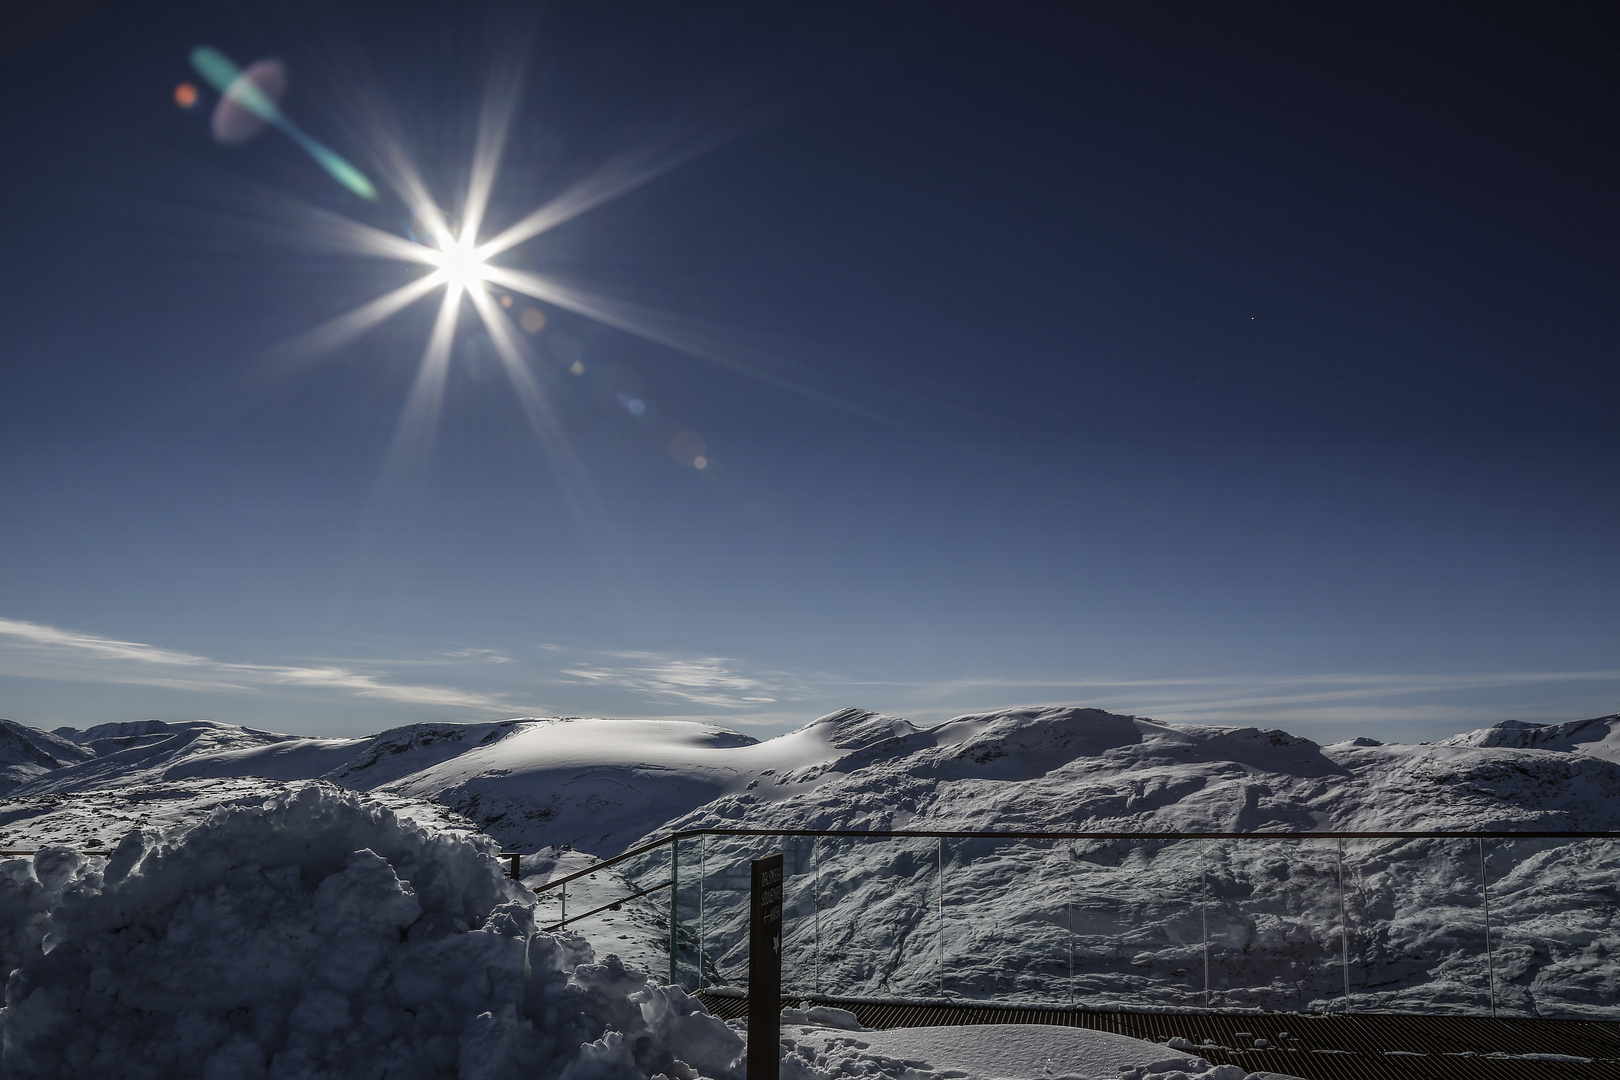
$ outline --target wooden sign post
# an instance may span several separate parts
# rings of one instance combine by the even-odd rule
[[[748,1037],[746,1059],[747,1080],[779,1080],[781,982],[782,904],[784,893],[783,855],[778,854],[751,862]]]

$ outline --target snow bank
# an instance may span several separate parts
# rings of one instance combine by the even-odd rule
[[[782,1080],[843,1080],[854,1077],[901,1080],[983,1080],[1017,1078],[1049,1080],[1243,1080],[1254,1075],[1235,1065],[1213,1065],[1194,1054],[1168,1052],[1164,1046],[1108,1032],[1074,1027],[1035,1025],[980,1025],[968,1026],[908,1028],[852,1033],[825,1028],[799,1027],[783,1031]]]
[[[312,777],[294,783],[251,776],[120,784],[114,788],[59,793],[48,791],[0,798],[0,850],[33,850],[58,844],[88,851],[103,851],[114,847],[127,832],[143,828],[162,829],[193,825],[221,806],[261,806],[266,800],[306,785]],[[432,832],[474,836],[480,833],[477,825],[443,804],[373,791],[366,797]]]
[[[103,867],[66,849],[47,849],[31,860],[0,863],[0,946],[12,971],[0,1020],[0,1077],[259,1078],[556,1078],[560,1080],[632,1080],[662,1073],[680,1080],[735,1077],[742,1040],[676,988],[659,986],[612,955],[599,963],[584,938],[535,932],[531,897],[503,876],[487,845],[428,832],[370,800],[315,783],[253,807],[221,807],[195,827],[137,831],[126,837]]]

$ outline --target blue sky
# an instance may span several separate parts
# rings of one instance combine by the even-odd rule
[[[1287,6],[1118,5],[784,10],[634,3],[545,10],[346,4],[299,14],[278,7],[100,6],[2,37],[0,137],[32,164],[0,180],[15,212],[0,273],[0,715],[39,726],[195,716],[298,732],[358,733],[409,721],[534,714],[703,717],[764,736],[850,703],[926,721],[1016,703],[1075,702],[1168,719],[1275,725],[1312,737],[1433,738],[1507,718],[1559,720],[1614,711],[1620,688],[1614,269],[1612,31],[1594,14],[1308,14]],[[189,112],[172,101],[195,44],[287,63],[289,116],[377,176],[376,133],[394,132],[438,201],[457,215],[494,40],[533,41],[488,216],[497,229],[563,194],[630,174],[640,181],[499,260],[582,287],[623,317],[617,327],[513,293],[546,323],[522,339],[547,424],[538,437],[470,304],[457,324],[438,418],[401,454],[400,422],[436,310],[426,299],[340,349],[288,365],[286,343],[421,272],[315,247],[330,213],[402,234],[412,215],[398,195],[357,200],[273,130],[239,147],[209,137],[210,92]]]

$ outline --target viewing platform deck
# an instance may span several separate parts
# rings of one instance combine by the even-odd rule
[[[1620,1077],[1620,1022],[1380,1013],[1357,1014],[1137,1012],[985,1005],[970,1003],[889,1003],[818,996],[782,998],[784,1007],[806,1000],[849,1010],[869,1029],[977,1024],[1042,1024],[1087,1027],[1160,1043],[1176,1037],[1200,1044],[1196,1052],[1214,1064],[1233,1063],[1251,1072],[1267,1071],[1315,1080],[1522,1080]],[[746,998],[703,992],[697,995],[711,1012],[727,1020],[746,1015]]]

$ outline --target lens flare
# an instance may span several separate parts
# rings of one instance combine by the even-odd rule
[[[358,169],[300,129],[280,110],[277,100],[285,87],[285,71],[279,60],[260,60],[245,72],[221,52],[208,46],[198,46],[191,54],[192,68],[223,96],[214,118],[215,136],[223,142],[239,142],[251,137],[265,123],[275,126],[295,142],[343,186],[355,194],[370,201],[378,199],[376,188]]]
[[[694,319],[656,310],[595,292],[567,279],[497,263],[509,251],[675,167],[720,141],[721,132],[684,128],[612,160],[596,173],[490,237],[481,233],[518,103],[523,58],[516,50],[493,64],[457,220],[449,220],[380,105],[359,101],[362,109],[385,121],[357,129],[382,176],[410,214],[397,235],[325,209],[296,204],[307,234],[327,249],[416,264],[426,273],[312,329],[271,354],[283,371],[341,348],[421,299],[439,293],[439,307],[367,515],[381,517],[380,507],[408,499],[408,477],[425,463],[440,416],[462,313],[471,306],[502,369],[582,528],[593,529],[592,551],[617,548],[617,534],[589,482],[540,369],[548,360],[577,378],[587,375],[585,343],[552,325],[554,311],[565,311],[855,414],[873,415],[816,388],[826,377],[820,367],[786,359],[777,346]],[[244,72],[220,52],[204,46],[191,53],[194,68],[238,109],[290,136],[349,190],[373,200],[377,192],[359,171],[300,131],[281,113],[263,61]],[[658,411],[637,393],[609,391],[606,379],[591,378],[606,400],[649,428],[659,423]],[[672,458],[699,472],[713,467],[714,460],[700,435],[683,431],[669,447]]]
[[[197,104],[199,96],[197,89],[193,84],[186,82],[177,85],[173,93],[173,99],[180,108],[189,110]]]
[[[692,431],[681,431],[674,436],[670,444],[669,451],[673,460],[682,465],[702,470],[708,465],[706,443],[702,436]]]

